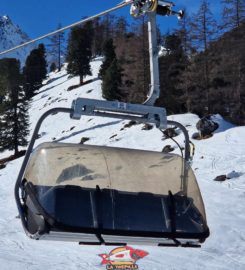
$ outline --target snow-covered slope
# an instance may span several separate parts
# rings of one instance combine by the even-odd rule
[[[194,141],[196,148],[196,153],[193,163],[193,168],[197,177],[206,207],[208,223],[211,231],[211,235],[200,249],[144,247],[137,247],[150,252],[148,256],[137,262],[140,270],[156,270],[171,269],[175,270],[200,269],[241,270],[245,269],[245,159],[245,127],[236,127],[225,121],[217,114],[214,120],[220,123],[220,127],[212,138],[201,141]],[[109,253],[114,247],[92,247],[82,246],[72,243],[34,241],[27,238],[23,232],[20,220],[16,218],[17,214],[13,192],[17,174],[23,158],[8,163],[6,168],[0,171],[0,268],[4,270],[29,269],[80,269],[88,270],[107,269],[101,264],[101,259],[97,254]],[[53,140],[58,141],[79,143],[82,137],[90,138],[87,144],[94,144],[146,149],[160,151],[167,144],[173,145],[171,141],[162,139],[162,133],[155,128],[148,131],[142,129],[143,125],[135,125],[130,128],[122,129],[127,121],[122,121],[115,119],[84,117],[79,121],[70,120],[68,115],[58,114],[52,116],[45,121],[40,133],[41,137],[37,143]],[[72,85],[78,84],[79,78],[70,78],[64,70],[58,73],[52,73],[39,92],[32,100],[30,108],[31,131],[37,120],[46,110],[58,106],[70,107],[72,100],[77,97],[101,98],[101,81],[96,78],[101,62],[99,58],[92,62],[93,76],[85,79],[93,79],[92,83],[68,92],[67,88]],[[178,121],[185,125],[191,136],[196,130],[195,125],[199,118],[194,114],[170,115],[169,119]],[[231,179],[221,183],[212,181],[215,177],[222,174],[230,174]],[[176,139],[182,144],[183,136],[179,135]],[[9,155],[9,152],[4,152],[1,157]]]
[[[23,32],[18,25],[14,24],[11,20],[7,15],[3,15],[5,16],[0,16],[0,52],[11,48],[27,41],[30,40],[26,33]],[[26,58],[32,49],[34,48],[33,45],[29,45],[24,48],[19,49],[14,52],[9,53],[5,55],[2,55],[0,58],[6,58],[4,57],[12,58],[16,58],[21,61],[22,66],[24,63]]]

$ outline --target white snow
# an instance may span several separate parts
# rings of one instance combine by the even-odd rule
[[[4,20],[8,20],[8,16],[7,15],[3,15],[2,17]]]
[[[220,126],[212,138],[200,141],[194,141],[196,148],[193,164],[193,169],[195,173],[204,199],[209,227],[211,232],[210,236],[200,249],[145,247],[134,247],[148,251],[149,255],[138,261],[139,269],[145,270],[149,269],[153,270],[172,269],[185,270],[190,269],[245,270],[245,158],[245,127],[237,127],[227,122],[218,114],[212,117]],[[14,198],[14,186],[21,163],[23,158],[7,163],[7,168],[0,171],[0,268],[4,270],[29,269],[33,270],[42,269],[94,269],[107,269],[101,265],[101,259],[98,254],[110,252],[114,247],[91,247],[83,246],[73,243],[29,240],[24,233],[19,219],[15,218],[18,214]],[[70,120],[68,115],[58,114],[46,119],[40,132],[41,138],[36,142],[39,143],[52,140],[79,143],[82,137],[90,137],[89,144],[105,145],[154,150],[159,151],[167,144],[174,145],[170,140],[162,140],[162,133],[155,128],[149,131],[142,130],[143,125],[137,125],[121,130],[128,121],[123,121],[116,119],[88,117],[84,117],[79,121]],[[58,73],[52,73],[39,92],[33,99],[30,106],[30,129],[33,130],[37,120],[45,111],[56,106],[63,107],[70,107],[72,100],[78,97],[95,98],[101,98],[101,81],[96,78],[101,62],[99,58],[92,62],[93,76],[85,78],[95,80],[91,83],[68,92],[67,88],[72,85],[78,84],[79,78],[69,78],[64,69]],[[190,137],[196,130],[195,125],[200,118],[193,114],[171,115],[168,119],[178,121],[187,127]],[[212,180],[220,174],[230,176],[229,180],[221,183]],[[1,153],[1,158],[7,156],[12,153],[8,151]],[[183,135],[178,135],[177,140],[182,145]]]
[[[21,44],[30,40],[26,33],[21,30],[19,26],[13,23],[9,17],[9,16],[5,15],[4,16],[0,16],[0,41],[1,39],[0,46],[0,52],[2,52],[9,49]],[[24,48],[22,48],[16,51],[8,53],[4,55],[1,55],[0,58],[6,58],[4,57],[12,58],[16,58],[20,61],[22,66],[24,65],[26,58],[32,49],[36,48],[35,47],[34,45],[29,45]]]

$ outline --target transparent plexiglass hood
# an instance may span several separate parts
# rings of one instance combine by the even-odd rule
[[[181,207],[181,214],[187,212],[189,208],[194,207],[202,218],[201,232],[207,230],[205,212],[202,199],[196,179],[191,169],[180,156],[173,154],[165,154],[157,152],[96,146],[55,143],[44,143],[37,147],[32,154],[26,170],[24,178],[36,187],[36,191],[39,201],[46,211],[55,216],[57,207],[58,199],[54,198],[50,199],[50,195],[46,195],[49,190],[53,190],[62,187],[76,187],[84,190],[113,190],[125,194],[150,194],[155,196],[164,198],[172,194],[176,197],[177,207],[180,207],[180,198],[185,197],[189,199]],[[62,196],[56,192],[54,196]]]

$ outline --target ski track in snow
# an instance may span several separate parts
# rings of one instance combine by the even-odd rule
[[[196,154],[193,161],[193,165],[206,207],[208,224],[212,233],[200,249],[170,248],[162,248],[146,246],[133,247],[148,251],[149,255],[137,262],[140,270],[185,270],[189,269],[200,270],[209,269],[220,270],[245,270],[245,155],[245,127],[236,127],[228,123],[218,115],[214,118],[221,126],[211,139],[200,141],[193,141],[196,146]],[[98,254],[110,252],[114,247],[100,247],[80,246],[76,243],[44,241],[36,241],[28,239],[23,231],[20,220],[16,218],[17,210],[14,199],[14,186],[23,158],[9,162],[6,168],[0,171],[0,270],[39,270],[47,268],[53,270],[69,269],[73,270],[103,270],[107,268],[101,264],[101,259]],[[93,144],[106,145],[160,151],[167,144],[174,146],[172,140],[162,140],[162,133],[155,128],[149,131],[142,131],[142,124],[121,130],[128,121],[115,119],[88,117],[84,116],[80,121],[71,121],[67,115],[58,114],[48,117],[40,131],[41,137],[37,142],[55,141],[79,143],[82,137],[87,137],[91,139],[86,143]],[[58,73],[51,73],[49,78],[30,104],[30,127],[32,131],[40,116],[47,110],[57,106],[69,107],[73,99],[79,96],[90,98],[101,98],[101,83],[97,78],[98,71],[101,63],[100,58],[92,62],[93,75],[85,79],[93,79],[92,83],[68,92],[67,87],[77,84],[80,80],[76,77],[70,79],[64,70]],[[169,116],[169,120],[176,120],[187,126],[190,136],[196,131],[195,125],[198,120],[198,116],[191,114]],[[221,183],[212,181],[216,176],[229,173],[233,171],[239,172],[240,176]],[[182,145],[183,136],[179,135],[175,138]],[[6,157],[10,155],[11,151],[5,151],[0,157]]]

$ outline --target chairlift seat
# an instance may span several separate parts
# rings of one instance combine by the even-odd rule
[[[147,243],[157,245],[197,245],[205,240],[209,235],[204,208],[200,192],[193,172],[180,156],[173,154],[166,154],[157,152],[109,147],[56,143],[45,143],[38,146],[33,152],[29,161],[24,175],[25,183],[23,188],[25,194],[24,201],[26,209],[26,231],[33,239],[42,239],[76,241],[85,244],[110,244]],[[182,182],[185,176],[186,185]]]

